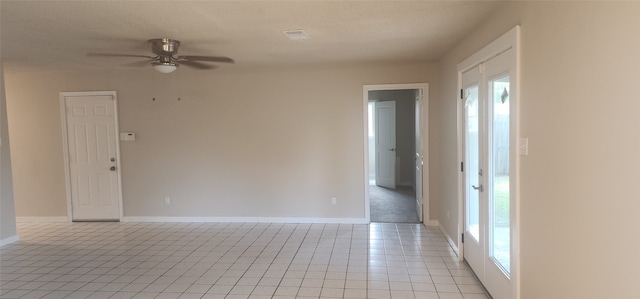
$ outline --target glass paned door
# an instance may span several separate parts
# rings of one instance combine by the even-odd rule
[[[481,104],[486,102],[487,108],[484,112],[487,117],[485,122],[487,134],[481,140],[486,142],[484,149],[486,153],[486,191],[484,195],[486,202],[486,218],[480,220],[482,230],[483,226],[486,231],[485,246],[484,279],[483,283],[492,296],[497,299],[513,297],[513,249],[514,225],[515,179],[516,143],[515,125],[514,88],[513,81],[515,72],[514,51],[508,50],[492,58],[484,63],[484,72],[481,80],[486,88],[479,97]]]
[[[510,271],[510,184],[510,136],[509,75],[500,77],[490,82],[490,93],[492,116],[491,169],[491,175],[490,214],[490,224],[491,238],[490,255],[496,264],[508,275]]]
[[[480,173],[479,162],[479,115],[478,86],[474,85],[466,88],[465,92],[466,96],[465,103],[465,142],[466,146],[465,155],[466,169],[465,176],[466,182],[465,189],[467,195],[466,224],[466,229],[475,242],[479,242],[480,238],[480,227],[479,186],[481,186],[479,178]]]
[[[486,107],[486,103],[482,103],[482,96],[486,91],[485,85],[480,84],[480,67],[475,67],[461,74],[463,87],[462,93],[463,133],[463,160],[464,183],[463,187],[465,208],[464,212],[464,258],[473,268],[484,268],[486,236],[486,210],[486,203],[483,184],[484,178],[482,174],[485,162],[485,148],[486,141],[482,141],[485,135],[485,127],[484,123],[486,117],[483,113]],[[476,272],[477,276],[482,280],[483,272]]]
[[[513,83],[514,76],[513,51],[507,50],[463,72],[461,80],[463,97],[461,111],[462,121],[464,170],[463,181],[465,224],[463,251],[464,258],[494,299],[513,298],[513,274],[514,273],[513,246],[515,216],[514,210],[515,190],[515,133],[515,97],[511,94],[515,89]]]

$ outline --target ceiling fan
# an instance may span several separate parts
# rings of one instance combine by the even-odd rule
[[[232,58],[221,56],[206,56],[184,55],[176,56],[180,45],[180,41],[171,39],[160,38],[158,39],[152,39],[148,40],[152,51],[156,56],[139,55],[129,54],[88,53],[87,56],[94,56],[121,57],[140,57],[149,59],[141,62],[145,64],[149,63],[158,71],[162,73],[170,73],[176,70],[181,65],[192,67],[199,69],[212,69],[216,67],[202,62],[235,63]]]

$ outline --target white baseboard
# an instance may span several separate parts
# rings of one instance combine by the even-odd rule
[[[16,235],[2,239],[0,239],[0,247],[2,247],[9,244],[19,241],[19,236],[17,235]]]
[[[21,223],[45,223],[64,222],[70,222],[67,216],[57,216],[55,217],[16,217],[16,222]]]
[[[448,234],[443,228],[442,226],[439,226],[440,230],[442,233],[446,238],[448,242],[456,254],[459,256],[459,250],[458,246],[457,241],[452,240]]]
[[[263,223],[320,223],[353,224],[367,224],[370,223],[363,218],[307,218],[285,217],[173,217],[151,216],[126,216],[121,219],[121,222],[240,222]]]
[[[439,222],[436,218],[436,220],[428,220],[426,224],[428,226],[439,227],[440,225],[439,226]]]

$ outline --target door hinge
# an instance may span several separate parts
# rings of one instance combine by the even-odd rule
[[[461,236],[461,243],[464,243],[464,233],[462,233]]]
[[[464,99],[464,90],[462,89],[460,89],[460,99]]]
[[[464,162],[461,162],[460,164],[460,168],[461,170],[459,171],[464,172]]]

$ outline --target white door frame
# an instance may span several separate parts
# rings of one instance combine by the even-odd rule
[[[368,85],[363,85],[363,134],[364,146],[363,150],[364,156],[364,175],[365,213],[365,221],[370,224],[370,217],[371,213],[370,208],[369,179],[369,162],[368,121],[368,113],[369,91],[384,90],[398,90],[413,89],[422,90],[422,99],[423,103],[422,116],[422,122],[423,126],[420,132],[421,139],[423,143],[421,156],[424,157],[424,164],[423,169],[428,170],[423,172],[422,188],[426,190],[423,194],[422,203],[423,211],[417,211],[424,214],[423,223],[426,225],[433,225],[430,220],[429,213],[429,194],[428,190],[429,184],[429,160],[428,125],[429,87],[429,83],[405,83],[403,84],[390,84]]]
[[[512,222],[511,240],[512,244],[511,253],[511,259],[512,270],[510,274],[512,283],[512,298],[520,298],[520,261],[519,257],[520,249],[520,201],[519,190],[520,156],[518,151],[520,140],[519,118],[520,86],[520,25],[513,28],[457,65],[459,91],[463,89],[462,80],[462,73],[510,49],[514,51],[515,59],[515,69],[510,80],[512,89],[511,94],[515,101],[511,102],[511,115],[510,126],[513,130],[510,136],[510,156],[514,159],[510,171],[515,175],[510,187],[514,189],[510,215]],[[464,244],[461,237],[465,229],[465,223],[464,172],[458,171],[458,238],[457,243],[460,262],[464,260]],[[458,160],[460,164],[464,160],[464,134],[463,119],[464,107],[460,97],[457,101],[457,120]]]
[[[67,130],[67,121],[66,104],[65,100],[67,97],[88,96],[111,96],[114,100],[114,112],[116,151],[117,178],[118,192],[119,215],[118,220],[121,220],[123,216],[123,201],[122,194],[120,153],[118,116],[117,97],[116,91],[90,91],[86,92],[59,92],[62,129],[63,149],[65,176],[65,182],[67,205],[67,221],[72,223],[73,217],[70,170],[69,163],[69,154]]]

